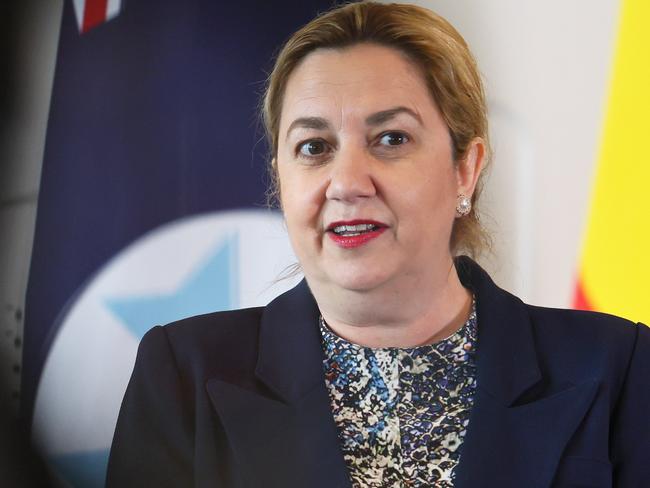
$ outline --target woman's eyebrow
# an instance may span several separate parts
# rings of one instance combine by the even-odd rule
[[[418,121],[420,125],[423,125],[423,122],[419,114],[411,109],[403,106],[397,107],[375,113],[371,115],[366,118],[366,124],[369,126],[376,126],[381,125],[390,120],[394,118],[401,113],[405,113],[409,115]]]
[[[325,130],[330,127],[328,122],[324,118],[318,117],[301,117],[294,120],[290,125],[287,131],[287,138],[292,131],[297,128],[311,129],[318,130]]]
[[[418,121],[422,126],[423,122],[419,114],[411,109],[403,106],[380,111],[370,115],[365,120],[367,126],[378,126],[394,118],[401,113],[406,113]],[[287,139],[292,131],[298,128],[318,130],[326,130],[330,128],[329,122],[325,119],[321,117],[299,117],[291,123],[287,131]]]

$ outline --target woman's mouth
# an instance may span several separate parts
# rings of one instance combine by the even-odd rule
[[[327,229],[328,234],[334,243],[341,247],[346,249],[358,247],[363,245],[382,234],[387,226],[379,222],[362,220],[364,221],[354,220],[356,221],[336,222],[329,225]]]
[[[355,236],[378,229],[379,227],[373,224],[358,224],[356,225],[339,225],[333,228],[331,231],[340,236]]]

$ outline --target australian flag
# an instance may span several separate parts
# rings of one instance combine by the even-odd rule
[[[106,0],[68,0],[64,6],[42,172],[35,237],[26,304],[22,407],[26,418],[31,419],[33,439],[56,476],[72,487],[101,487],[119,405],[131,371],[139,339],[149,327],[193,314],[264,303],[279,291],[271,285],[292,257],[279,215],[265,208],[266,149],[258,122],[257,107],[274,52],[293,31],[330,5],[329,1]]]

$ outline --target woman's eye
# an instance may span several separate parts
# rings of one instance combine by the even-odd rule
[[[381,145],[388,146],[397,146],[402,145],[409,141],[409,138],[405,134],[398,132],[390,132],[382,135],[379,141]]]
[[[316,140],[312,140],[301,144],[299,147],[299,152],[301,155],[310,157],[317,156],[323,154],[326,150],[326,144],[324,141]]]

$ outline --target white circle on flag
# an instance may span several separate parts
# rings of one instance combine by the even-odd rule
[[[162,226],[144,235],[112,258],[71,299],[60,317],[58,330],[45,363],[36,396],[33,421],[34,440],[55,473],[69,486],[102,486],[108,453],[122,398],[132,370],[140,338],[150,327],[192,315],[220,310],[264,305],[297,282],[300,276],[277,281],[286,268],[295,262],[281,215],[276,212],[260,210],[239,210],[212,213],[185,218]]]

